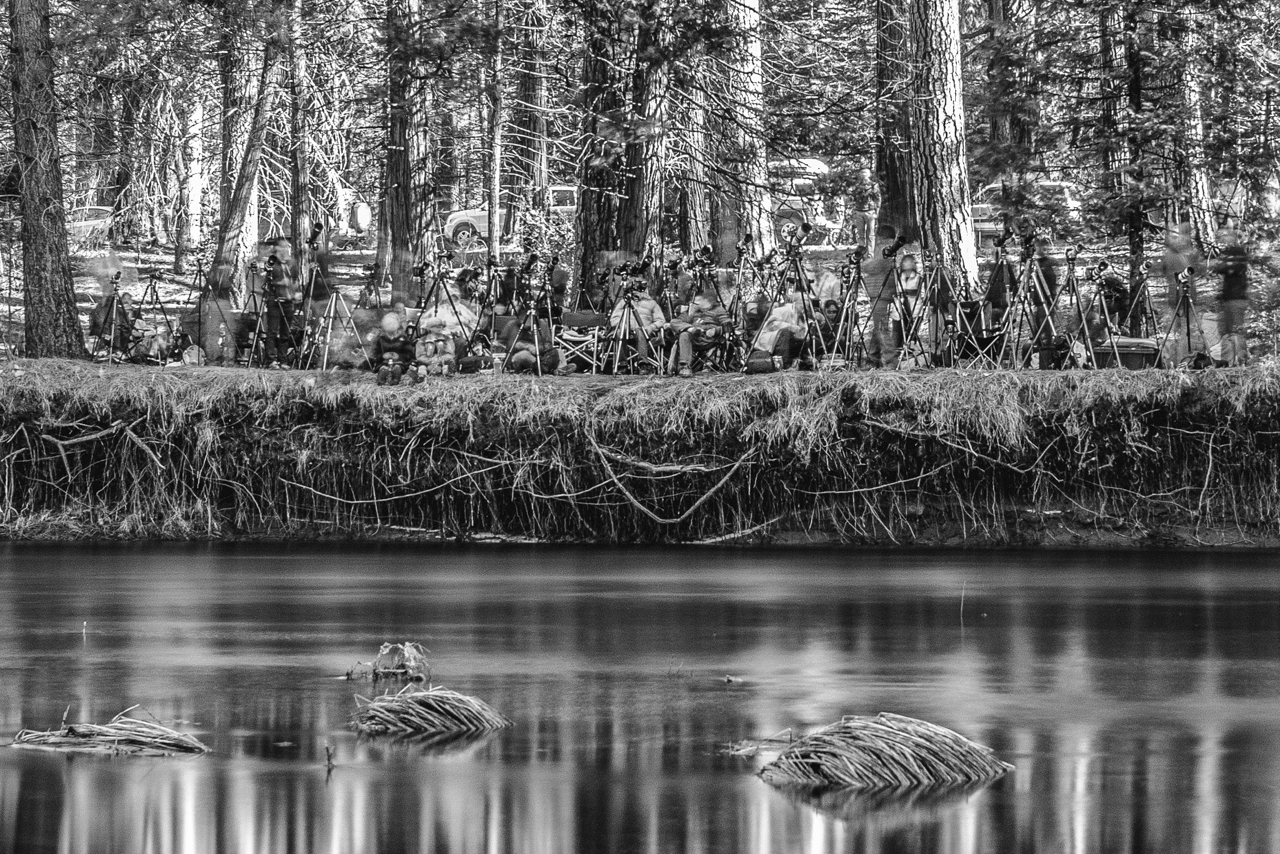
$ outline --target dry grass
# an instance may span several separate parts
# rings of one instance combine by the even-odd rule
[[[1062,511],[1142,541],[1171,526],[1229,526],[1247,534],[1275,534],[1280,513],[1280,372],[1254,369],[1191,373],[1161,371],[1023,372],[943,371],[700,377],[692,381],[494,376],[453,377],[410,388],[378,388],[368,374],[271,372],[207,368],[147,369],[46,361],[10,363],[0,371],[0,534],[16,538],[100,537],[153,538],[394,534],[449,540],[487,534],[542,540],[622,542],[716,540],[788,530],[816,531],[846,542],[906,542],[944,530],[963,542],[1017,542],[1029,516]]]
[[[62,725],[58,730],[48,731],[23,730],[14,737],[13,746],[66,750],[151,755],[198,754],[208,752],[209,748],[192,736],[178,732],[157,722],[127,717],[131,709],[117,715],[109,723],[102,725],[79,723]]]
[[[997,759],[990,749],[977,744],[949,729],[909,717],[883,713],[873,718],[851,716],[790,744],[761,771],[761,777],[771,784],[826,789],[886,790],[896,792],[949,789],[990,782],[1006,774],[1014,767]]]
[[[419,735],[485,733],[509,727],[511,722],[482,701],[438,686],[425,689],[409,686],[397,693],[381,695],[372,699],[356,697],[358,710],[353,717],[353,727],[361,733],[368,735]]]

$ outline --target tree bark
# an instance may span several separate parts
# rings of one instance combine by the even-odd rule
[[[10,64],[15,157],[17,163],[22,229],[25,356],[32,357],[84,358],[84,342],[77,312],[68,248],[58,141],[54,59],[49,24],[49,0],[9,0]]]
[[[1141,25],[1142,13],[1141,0],[1131,0],[1124,14],[1124,56],[1126,71],[1127,128],[1125,136],[1127,159],[1127,169],[1124,181],[1125,191],[1125,218],[1130,266],[1131,299],[1138,298],[1137,288],[1144,277],[1145,259],[1146,200],[1144,196],[1145,166],[1141,118],[1145,110],[1145,61],[1141,38]],[[1141,333],[1141,317],[1135,311],[1129,332],[1135,336]]]
[[[240,0],[221,0],[218,34],[218,55],[219,85],[222,104],[220,127],[219,216],[218,251],[221,255],[222,232],[232,212],[241,169],[249,152],[256,111],[254,102],[264,94],[256,88],[249,60],[249,40],[240,21],[247,12]],[[238,220],[235,252],[244,259],[255,253],[259,240],[259,184],[255,168],[253,180],[245,185],[242,209],[234,213]],[[246,272],[241,266],[225,271],[230,277],[227,293],[244,291]],[[279,47],[264,52],[264,58],[277,52]]]
[[[769,189],[767,151],[765,147],[763,53],[760,31],[761,18],[760,0],[734,0],[728,4],[728,18],[737,41],[728,61],[730,97],[734,105],[733,126],[736,131],[734,150],[728,159],[734,178],[736,200],[739,206],[738,225],[740,236],[749,234],[759,253],[766,254],[776,246],[772,194]]]
[[[636,40],[636,57],[631,86],[631,115],[632,131],[625,146],[624,189],[620,203],[618,232],[623,250],[641,256],[651,252],[656,256],[661,244],[660,228],[662,211],[666,149],[666,121],[670,80],[670,72],[664,50],[666,31],[657,2],[647,2],[638,11],[639,22]]]
[[[690,254],[709,244],[711,236],[711,221],[709,204],[707,164],[710,158],[706,92],[696,83],[687,94],[687,119],[684,137],[686,152],[682,159],[683,167],[678,184],[680,196],[679,239],[681,253]]]
[[[876,0],[876,74],[875,104],[876,126],[876,169],[883,188],[880,222],[894,229],[895,234],[904,235],[913,240],[918,238],[919,226],[912,200],[913,196],[910,163],[911,120],[910,113],[910,44],[907,26],[908,20],[904,0]]]
[[[550,205],[547,189],[550,178],[550,167],[547,117],[548,97],[546,77],[548,69],[547,30],[549,15],[547,0],[525,0],[522,11],[517,61],[517,100],[512,109],[511,138],[513,172],[531,191],[531,206],[544,212]]]
[[[256,252],[256,222],[251,223],[251,203],[257,192],[259,169],[268,119],[274,108],[283,68],[282,60],[287,36],[281,29],[278,6],[272,22],[272,31],[263,48],[262,68],[256,103],[247,136],[243,156],[236,174],[229,205],[222,210],[214,261],[209,276],[209,286],[213,296],[220,299],[231,298],[242,292],[247,263]]]
[[[914,50],[912,105],[911,169],[916,216],[920,224],[922,248],[932,253],[941,268],[958,276],[957,285],[978,286],[978,271],[972,222],[965,142],[965,119],[961,83],[960,22],[958,0],[911,0],[910,11]]]
[[[505,77],[504,34],[504,0],[494,0],[494,11],[493,22],[495,38],[492,48],[490,73],[486,93],[489,111],[488,211],[489,259],[496,265],[500,260],[503,231],[503,214],[501,210],[502,188],[504,90]],[[514,198],[511,203],[514,215]]]
[[[187,93],[179,109],[180,132],[181,136],[177,166],[178,180],[178,198],[174,239],[175,247],[173,272],[180,275],[185,273],[187,256],[196,251],[202,236],[202,209],[204,189],[204,175],[203,171],[204,151],[203,137],[204,101],[196,92]]]
[[[993,32],[993,49],[988,72],[990,150],[988,160],[997,166],[989,177],[995,178],[997,171],[1019,175],[1026,173],[1035,150],[1035,132],[1040,111],[1038,94],[1028,67],[1034,56],[1036,6],[1032,0],[988,0],[988,13]]]
[[[1198,248],[1204,255],[1214,245],[1216,237],[1212,196],[1206,162],[1204,122],[1202,103],[1203,74],[1201,53],[1203,46],[1201,35],[1202,21],[1193,9],[1189,8],[1182,11],[1182,36],[1177,45],[1179,57],[1179,86],[1182,98],[1183,144],[1175,154],[1180,166],[1181,177],[1193,234]]]
[[[619,47],[624,40],[617,21],[602,4],[588,3],[583,6],[583,21],[586,50],[582,74],[582,144],[578,154],[578,175],[580,194],[576,222],[577,241],[579,254],[579,286],[584,289],[592,287],[598,276],[608,268],[606,253],[618,250],[617,232],[618,164],[621,152],[609,116],[618,114],[624,106],[615,69],[620,68]]]
[[[141,79],[129,78],[120,82],[119,129],[115,136],[118,150],[114,153],[115,167],[107,195],[107,204],[115,214],[112,221],[112,238],[118,239],[123,235],[132,235],[138,239],[142,239],[141,212],[133,204],[132,193],[138,146],[138,121],[143,93]]]
[[[388,230],[390,251],[386,269],[391,283],[392,301],[414,302],[414,268],[425,259],[424,239],[428,222],[429,201],[427,192],[433,176],[425,116],[430,110],[429,91],[424,72],[416,58],[421,39],[422,17],[421,0],[389,0],[387,8],[387,33],[389,48],[389,121],[384,212]]]
[[[310,116],[312,104],[306,47],[303,41],[303,14],[301,0],[291,0],[289,11],[290,117],[291,144],[290,149],[291,182],[290,193],[290,238],[298,264],[297,271],[300,282],[305,284],[310,278],[310,252],[307,245],[314,214],[311,197],[310,164]]]

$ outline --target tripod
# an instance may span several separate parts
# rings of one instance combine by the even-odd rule
[[[543,337],[541,327],[541,312],[545,312],[548,330],[552,323],[549,293],[549,278],[545,281],[540,296],[534,297],[528,282],[537,255],[533,255],[527,265],[519,271],[516,286],[516,295],[520,302],[516,332],[503,360],[501,372],[509,370],[510,363],[522,336],[527,332],[532,340],[534,352],[534,370],[537,376],[543,376]]]
[[[363,357],[364,366],[370,366],[371,360],[346,299],[335,289],[331,294],[324,310],[314,324],[314,333],[309,336],[297,364],[304,369],[313,369],[318,366],[321,371],[329,369],[329,360],[336,325],[339,335],[344,333],[354,339],[356,343],[353,354],[357,352]]]
[[[1013,302],[1006,311],[1002,321],[1003,344],[998,362],[1009,356],[1014,369],[1030,366],[1031,350],[1038,346],[1039,352],[1038,367],[1046,367],[1041,364],[1057,336],[1057,327],[1052,312],[1057,297],[1049,286],[1037,261],[1034,243],[1030,237],[1024,237],[1022,255],[1023,265]],[[1023,350],[1023,334],[1028,333],[1028,348]],[[1045,347],[1046,335],[1050,345]]]
[[[1179,291],[1178,298],[1163,337],[1158,342],[1158,351],[1163,356],[1181,318],[1185,329],[1179,331],[1185,333],[1187,345],[1187,355],[1206,354],[1208,349],[1200,319],[1197,312],[1191,292],[1190,281],[1195,272],[1193,268],[1189,267],[1177,275],[1177,283]],[[1193,349],[1192,341],[1193,323],[1195,327],[1200,333],[1200,349]]]
[[[646,350],[651,343],[647,339],[648,335],[644,330],[635,304],[636,292],[643,287],[641,280],[636,279],[633,283],[624,284],[609,312],[610,318],[616,310],[619,302],[623,305],[621,319],[613,333],[610,354],[615,375],[621,370],[625,359],[629,372],[635,372],[638,365],[649,364],[657,373],[665,373],[665,367],[663,359],[642,353],[639,348],[640,339],[646,339],[645,344]],[[634,335],[634,342],[627,341]]]
[[[1137,288],[1121,328],[1132,331],[1136,337],[1153,337],[1157,334],[1158,326],[1149,286],[1149,274],[1152,262],[1146,261],[1139,267]]]
[[[103,303],[103,312],[91,352],[94,357],[105,350],[104,359],[109,362],[112,358],[116,349],[116,340],[118,336],[118,326],[120,309],[119,294],[119,287],[122,274],[118,271],[112,274],[111,283],[111,292],[105,299]]]
[[[1072,312],[1072,323],[1068,322],[1067,331],[1064,337],[1066,347],[1066,363],[1062,367],[1085,368],[1096,368],[1096,357],[1088,327],[1087,315],[1082,301],[1076,269],[1076,263],[1079,247],[1069,247],[1066,253],[1067,265],[1067,275],[1066,282],[1053,296],[1052,302],[1048,307],[1042,325],[1051,321],[1058,308],[1058,302],[1065,296],[1068,302],[1068,311]],[[1039,339],[1042,329],[1038,329],[1035,338]]]
[[[866,353],[865,329],[867,318],[860,318],[857,308],[858,295],[867,289],[862,269],[862,263],[866,254],[865,248],[860,247],[847,257],[847,261],[842,270],[843,275],[841,308],[834,332],[834,347],[825,360],[827,367],[834,367],[837,356],[842,357],[846,363],[853,360],[860,366]]]
[[[254,316],[254,325],[248,340],[248,353],[244,363],[248,367],[266,367],[266,360],[264,336],[266,332],[267,316],[268,310],[265,297],[265,281],[260,279],[255,283],[255,278],[260,274],[257,262],[250,262],[246,300],[242,310],[242,318],[249,315]]]
[[[148,281],[138,306],[137,312],[140,317],[148,313],[153,317],[158,317],[162,320],[164,333],[170,337],[170,349],[167,353],[160,348],[161,337],[159,329],[156,330],[153,347],[153,352],[148,354],[148,359],[154,359],[163,367],[169,360],[175,336],[174,326],[168,313],[158,294],[158,276],[153,271],[148,277]]]
[[[812,285],[804,269],[799,250],[803,237],[798,233],[791,236],[785,246],[785,252],[782,264],[775,268],[771,264],[773,253],[761,260],[765,272],[763,292],[770,295],[769,306],[787,302],[788,286],[793,283],[798,296],[798,323],[805,331],[798,358],[811,360],[816,366],[820,366],[827,353],[826,343],[822,338],[813,307]],[[748,354],[757,349],[761,335],[768,322],[767,313],[754,335],[748,348]],[[770,276],[776,283],[769,293]],[[803,233],[806,237],[809,232],[807,227]]]

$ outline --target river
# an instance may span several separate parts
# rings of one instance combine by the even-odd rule
[[[0,561],[0,744],[22,728],[55,728],[62,721],[102,721],[133,705],[202,739],[214,752],[193,758],[106,757],[0,747],[0,852],[288,852],[547,852],[734,852],[1269,852],[1280,851],[1280,574],[1273,554],[980,552],[935,553],[775,550],[149,545],[3,548]],[[787,798],[756,778],[759,759],[726,754],[728,743],[884,710],[925,718],[991,746],[1017,770],[986,790],[944,802],[811,804]],[[376,690],[342,676],[386,641],[419,640],[430,650],[435,683],[480,696],[516,722],[490,739],[442,751],[359,740],[347,727],[354,696]]]

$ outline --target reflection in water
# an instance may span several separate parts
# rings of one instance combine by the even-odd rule
[[[206,740],[216,753],[188,759],[120,759],[0,749],[0,851],[103,852],[813,852],[1192,852],[1280,850],[1280,582],[1251,557],[1000,555],[547,550],[407,551],[151,548],[87,550],[15,548],[0,557],[0,735],[69,721],[102,720],[135,703]],[[956,799],[905,803],[787,797],[753,777],[762,760],[727,756],[726,743],[883,710],[929,719],[991,746],[1018,769],[991,788]],[[355,694],[375,688],[335,678],[385,641],[422,640],[431,651],[438,682],[480,696],[517,722],[515,728],[475,742],[444,745],[357,738],[345,728]]]

